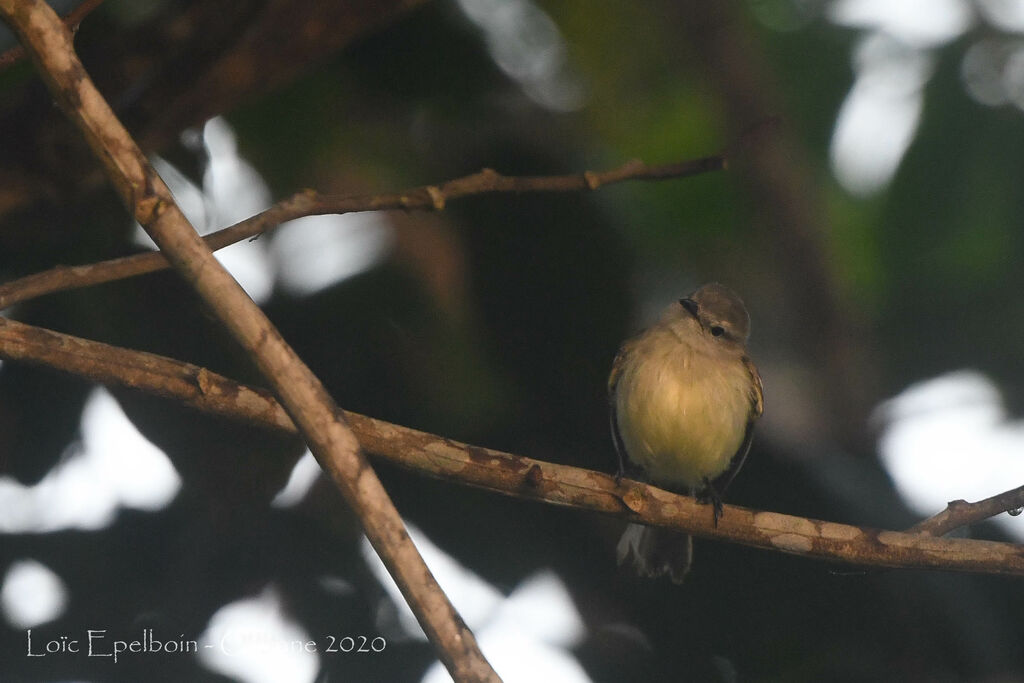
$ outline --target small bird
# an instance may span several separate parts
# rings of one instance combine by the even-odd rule
[[[628,464],[640,469],[647,480],[661,487],[712,502],[715,524],[722,513],[721,496],[743,463],[750,448],[754,423],[763,413],[763,391],[760,376],[745,348],[750,328],[749,315],[739,295],[719,283],[709,283],[667,307],[656,324],[624,343],[615,358],[608,383],[611,430],[619,461],[619,478],[625,474]],[[674,583],[682,583],[692,560],[692,537],[667,530],[631,523],[617,547],[618,564],[630,566],[638,576],[655,578],[668,574]]]

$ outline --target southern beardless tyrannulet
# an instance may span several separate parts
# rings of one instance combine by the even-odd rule
[[[721,284],[710,283],[667,307],[656,323],[622,345],[614,361],[608,384],[612,434],[619,460],[619,476],[626,472],[627,462],[639,469],[650,482],[675,492],[700,496],[712,503],[715,524],[721,514],[721,495],[745,460],[751,442],[753,426],[764,410],[761,378],[745,348],[750,326],[748,311],[736,293]],[[656,577],[668,574],[674,583],[682,583],[692,559],[692,538],[686,534],[631,523],[619,542],[617,552],[619,564],[630,566],[639,576]]]

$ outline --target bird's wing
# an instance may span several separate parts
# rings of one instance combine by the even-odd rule
[[[743,440],[738,450],[731,460],[727,469],[713,481],[713,490],[722,496],[744,463],[752,442],[754,423],[763,415],[763,385],[757,368],[747,356],[743,356],[742,361],[751,378],[750,401],[750,411]]]
[[[617,477],[622,478],[626,472],[627,456],[622,438],[618,428],[616,390],[619,379],[622,372],[626,357],[629,351],[630,342],[626,342],[619,350],[613,362],[612,368],[608,381],[608,397],[610,429],[618,460],[618,470]]]

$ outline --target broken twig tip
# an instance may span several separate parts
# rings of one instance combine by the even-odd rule
[[[431,200],[432,208],[437,211],[444,210],[446,199],[444,193],[436,186],[430,185],[425,188]]]

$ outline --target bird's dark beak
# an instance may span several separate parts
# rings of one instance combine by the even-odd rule
[[[698,316],[698,312],[699,306],[693,299],[689,298],[683,298],[679,300],[680,305],[696,318]]]

